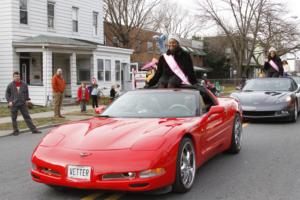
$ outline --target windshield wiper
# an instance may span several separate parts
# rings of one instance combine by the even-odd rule
[[[253,92],[255,90],[243,90],[243,92]]]
[[[112,116],[108,115],[98,115],[98,117],[109,118],[113,117]]]

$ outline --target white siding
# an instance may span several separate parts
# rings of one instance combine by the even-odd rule
[[[43,106],[47,105],[46,104],[46,96],[44,95],[45,93],[45,87],[43,86],[28,86],[29,92],[30,97],[33,104]]]
[[[27,37],[36,36],[40,34],[56,36],[60,36],[79,39],[87,40],[96,42],[103,43],[103,5],[102,0],[54,0],[51,2],[55,2],[55,11],[54,30],[48,29],[47,18],[47,0],[28,0],[28,25],[20,24],[19,21],[19,0],[11,0],[13,3],[13,40],[15,41]],[[73,33],[72,28],[72,7],[79,7],[79,18],[78,16],[79,32],[77,33]],[[98,12],[99,14],[98,24],[99,30],[98,29],[99,34],[96,36],[94,36],[93,29],[93,11]],[[1,8],[3,4],[1,1]]]
[[[39,95],[41,95],[45,96],[45,101],[44,103],[45,105],[50,103],[50,101],[52,101],[52,64],[52,52],[46,49],[43,52],[43,78],[44,92]],[[31,97],[33,100],[36,98],[31,95]]]
[[[103,91],[105,95],[109,96],[109,93],[110,89],[113,84],[120,84],[120,85],[122,89],[122,85],[121,80],[116,82],[115,77],[115,61],[117,60],[121,62],[121,70],[122,68],[122,63],[127,63],[129,66],[130,62],[130,55],[132,54],[132,50],[117,48],[113,47],[99,46],[95,52],[94,53],[94,62],[93,60],[94,66],[94,73],[98,79],[97,74],[98,67],[97,64],[97,59],[110,60],[111,62],[111,69],[112,77],[111,81],[98,81],[99,88],[103,88],[103,87],[107,88],[107,89]],[[131,82],[127,83],[125,80],[124,84],[131,84]],[[127,71],[123,69],[125,74]],[[128,75],[129,71],[128,70],[128,74],[124,75]],[[129,87],[124,87],[127,88]]]
[[[76,61],[76,53],[72,53],[72,55],[70,57],[70,66],[71,82],[71,92],[72,98],[78,97],[77,96],[77,78]]]
[[[11,40],[12,36],[11,29],[12,31],[11,18],[12,18],[11,11],[12,7],[11,0],[1,0],[0,11],[0,101],[6,101],[5,98],[5,90],[8,83],[12,80],[13,64],[13,60],[12,56],[13,52],[13,49],[11,45]]]

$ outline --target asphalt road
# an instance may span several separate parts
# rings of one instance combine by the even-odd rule
[[[243,136],[243,142],[242,151],[237,155],[233,155],[221,154],[209,161],[198,170],[194,186],[190,192],[183,194],[177,194],[171,193],[160,195],[139,194],[84,190],[75,190],[57,191],[52,189],[47,186],[33,182],[31,179],[29,171],[31,166],[30,157],[33,150],[47,130],[42,134],[38,135],[29,134],[22,134],[17,137],[13,136],[4,137],[0,138],[0,200],[46,200],[51,199],[60,200],[64,199],[69,200],[115,200],[119,199],[126,200],[180,200],[184,199],[193,200],[281,200],[296,200],[300,198],[300,118],[297,123],[250,123],[245,125]]]

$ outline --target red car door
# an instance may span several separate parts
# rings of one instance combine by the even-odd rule
[[[203,146],[202,153],[205,159],[206,160],[210,158],[220,151],[221,150],[225,140],[225,133],[226,127],[223,126],[227,123],[224,123],[225,117],[224,107],[220,106],[212,106],[209,112],[205,114],[205,118],[204,122],[206,126],[205,127],[205,132],[203,136]]]

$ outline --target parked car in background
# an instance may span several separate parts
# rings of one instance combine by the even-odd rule
[[[300,94],[300,89],[295,80],[291,78],[259,78],[253,79],[247,81],[245,86],[240,91],[232,93],[231,96],[237,99],[240,103],[242,107],[244,119],[280,119],[287,120],[295,122],[297,119],[299,110]]]

